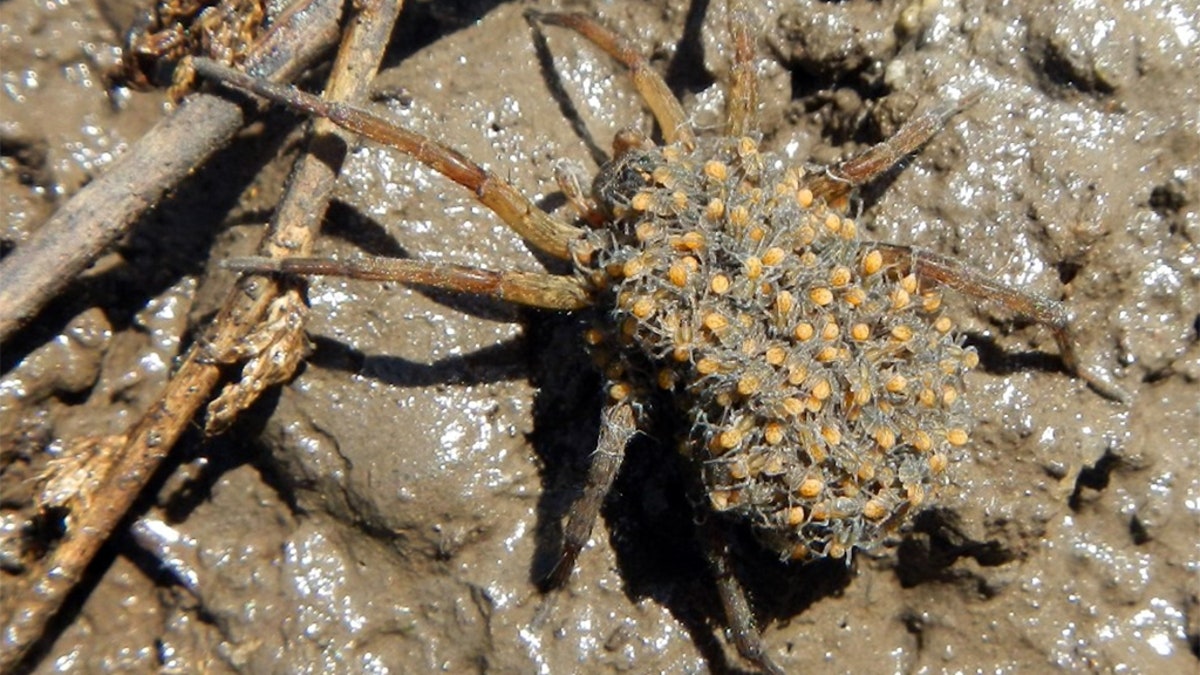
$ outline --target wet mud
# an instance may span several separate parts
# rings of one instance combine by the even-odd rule
[[[770,2],[759,10],[762,147],[799,163],[829,163],[886,137],[917,110],[975,91],[980,99],[896,172],[863,192],[861,224],[870,239],[919,246],[958,258],[1006,283],[1063,300],[1075,315],[1086,360],[1110,372],[1133,396],[1128,406],[1108,401],[1065,372],[1049,330],[967,298],[951,299],[955,323],[982,357],[964,393],[977,424],[950,468],[953,482],[888,544],[845,563],[781,564],[733,525],[735,560],[773,658],[790,672],[1043,671],[1190,672],[1200,660],[1200,181],[1200,5],[1166,0],[1135,10],[1116,2],[1083,2],[1070,11],[1047,11],[1040,2]],[[126,526],[102,553],[31,665],[33,672],[723,672],[745,668],[725,638],[721,606],[704,566],[667,428],[637,438],[577,570],[562,593],[541,595],[534,580],[552,565],[562,520],[594,449],[600,396],[573,318],[392,285],[316,278],[309,283],[311,356],[298,378],[266,396],[223,437],[188,433]],[[22,545],[48,463],[76,461],[75,479],[89,480],[81,453],[100,452],[154,400],[181,349],[200,331],[233,280],[216,262],[251,250],[301,142],[292,117],[273,113],[182,187],[0,353],[0,611],[6,612],[31,552]],[[653,125],[627,79],[612,61],[572,34],[549,28],[541,55],[519,4],[463,3],[409,7],[370,105],[490,167],[550,211],[571,217],[553,174],[555,160],[570,159],[593,173],[618,129]],[[166,112],[162,95],[107,91],[100,74],[119,60],[120,2],[0,3],[0,197],[5,213],[0,250],[10,256],[38,224]],[[564,271],[539,258],[464,191],[398,154],[369,145],[353,150],[316,253],[400,255],[500,269]],[[574,3],[625,33],[665,74],[700,133],[719,133],[729,64],[723,3]]]

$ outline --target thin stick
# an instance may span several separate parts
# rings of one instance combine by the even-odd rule
[[[212,362],[207,344],[224,345],[237,344],[279,295],[276,286],[260,277],[240,283],[227,298],[214,325],[214,334],[205,346],[193,345],[159,401],[126,433],[128,439],[94,495],[80,496],[92,505],[41,568],[28,577],[37,580],[18,597],[15,612],[0,634],[0,671],[7,672],[17,666],[43,634],[49,619],[56,613],[68,592],[77,584],[98,549],[116,527],[220,379],[220,367]],[[357,84],[353,89],[360,92],[374,73],[399,9],[399,3],[379,0],[362,10],[359,20],[349,27],[348,46],[343,48],[331,79],[353,78]],[[282,223],[273,227],[264,246],[280,245],[289,250],[311,244],[312,231]],[[358,66],[366,58],[375,66]]]
[[[25,242],[0,263],[0,343],[32,319],[131,227],[170,190],[231,139],[243,123],[243,111],[236,103],[209,94],[195,94],[147,133],[103,175],[78,192]],[[292,80],[337,40],[342,0],[300,0],[258,42],[246,61],[246,70],[279,81]]]
[[[208,343],[207,357],[222,363],[237,361],[248,333],[268,330],[268,336],[256,336],[261,351],[274,350],[287,358],[250,358],[238,382],[228,385],[208,406],[205,430],[209,435],[221,432],[270,385],[290,380],[305,351],[306,339],[303,333],[305,303],[295,284],[271,284],[265,294],[256,293],[254,287],[262,281],[243,277],[226,303],[227,313],[223,311],[216,321],[216,337]],[[308,145],[294,165],[283,196],[259,245],[259,253],[271,259],[310,254],[347,151],[357,139],[327,119],[317,118],[311,122]],[[364,98],[370,81],[377,69],[403,2],[373,1],[362,6],[348,27],[326,88],[325,97],[335,100],[352,100]],[[271,315],[286,315],[284,321],[272,321]],[[265,329],[259,327],[263,323],[274,324]]]

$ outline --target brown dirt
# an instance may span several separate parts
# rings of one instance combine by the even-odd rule
[[[797,161],[829,161],[882,138],[913,110],[963,91],[981,89],[982,97],[896,175],[865,193],[863,223],[872,238],[928,247],[955,256],[1016,286],[1064,298],[1078,318],[1087,358],[1114,372],[1135,397],[1129,406],[1109,403],[1063,372],[1048,331],[962,300],[953,314],[984,360],[967,382],[976,425],[969,450],[953,466],[954,484],[889,547],[856,555],[854,564],[780,565],[738,532],[738,563],[775,659],[790,671],[845,672],[1007,670],[1190,672],[1200,659],[1200,452],[1200,37],[1196,2],[1162,2],[1138,12],[1111,1],[1046,12],[1040,4],[851,2],[806,2],[762,12],[763,143]],[[35,671],[425,672],[718,671],[743,666],[723,640],[721,611],[691,535],[692,517],[662,442],[638,440],[569,588],[547,600],[530,582],[551,560],[559,520],[595,439],[597,396],[569,319],[373,283],[315,279],[311,285],[313,356],[301,376],[265,401],[223,439],[187,438],[137,515],[145,526],[173,527],[182,542],[156,554],[122,533],[97,563],[92,583],[68,606]],[[246,250],[278,189],[296,140],[259,127],[185,186],[34,325],[4,347],[0,385],[0,581],[8,587],[21,562],[13,534],[31,505],[30,479],[73,438],[119,433],[154,398],[176,353],[231,282],[214,261]],[[556,158],[596,165],[569,118],[574,115],[600,149],[620,127],[650,125],[631,87],[607,58],[564,31],[548,30],[556,77],[562,77],[573,111],[554,101],[519,6],[464,1],[443,15],[417,4],[396,57],[376,85],[385,108],[409,127],[450,143],[565,214],[551,172]],[[6,252],[161,114],[161,96],[106,93],[97,74],[115,62],[116,18],[108,3],[0,3],[0,139]],[[467,194],[394,153],[369,146],[354,153],[319,251],[345,255],[357,250],[509,269],[542,270],[539,260]],[[699,129],[717,128],[727,67],[723,9],[617,1],[597,9],[665,69]],[[190,592],[168,570],[179,561],[197,574]]]

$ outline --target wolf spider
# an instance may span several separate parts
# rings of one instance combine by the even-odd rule
[[[848,558],[854,548],[875,546],[944,483],[953,448],[967,444],[969,423],[961,400],[962,374],[979,362],[941,311],[941,287],[993,301],[1052,329],[1065,366],[1108,397],[1122,397],[1105,374],[1080,366],[1069,313],[1061,303],[1004,285],[949,258],[912,247],[864,241],[849,213],[853,191],[890,170],[925,143],[966,104],[937,106],[907,122],[893,137],[833,167],[806,171],[758,149],[756,130],[757,86],[749,13],[735,0],[729,2],[733,60],[724,134],[700,139],[664,80],[624,38],[584,14],[527,12],[532,26],[558,26],[574,31],[623,64],[662,131],[661,146],[632,130],[616,135],[612,160],[601,168],[588,195],[571,176],[560,177],[561,188],[580,215],[575,225],[551,217],[499,177],[452,149],[365,110],[259,81],[210,61],[196,60],[199,74],[331,121],[360,135],[409,155],[464,187],[537,250],[574,264],[573,274],[506,272],[405,259],[240,258],[224,264],[242,272],[322,275],[388,281],[478,295],[551,311],[591,311],[592,325],[584,337],[608,388],[598,441],[581,494],[568,514],[560,556],[544,585],[553,589],[566,583],[622,462],[627,443],[647,422],[655,400],[669,399],[689,429],[677,446],[696,510],[747,521],[764,545],[785,559]],[[737,651],[766,672],[783,672],[768,655],[742,588],[732,573],[727,544],[715,517],[699,517],[702,541]]]

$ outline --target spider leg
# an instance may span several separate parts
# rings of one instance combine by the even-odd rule
[[[821,174],[814,174],[805,186],[812,191],[814,196],[832,204],[848,196],[852,190],[873,180],[889,170],[907,156],[917,150],[945,126],[949,119],[974,103],[978,97],[978,92],[972,92],[956,103],[947,103],[928,110],[907,122],[890,138],[843,162]]]
[[[605,224],[605,215],[599,208],[585,186],[590,184],[591,179],[581,165],[571,160],[558,160],[553,165],[554,178],[559,187],[580,218],[593,228],[602,228]]]
[[[363,280],[391,281],[489,297],[518,304],[545,309],[568,311],[582,309],[592,304],[591,296],[584,283],[571,276],[523,272],[499,272],[466,266],[395,258],[371,257],[347,261],[298,257],[284,258],[245,257],[223,260],[221,266],[242,272],[344,277]]]
[[[754,41],[751,31],[753,16],[740,0],[729,0],[729,28],[733,42],[734,52],[731,81],[728,96],[727,112],[728,118],[727,135],[731,137],[741,137],[756,130],[756,117],[758,102],[758,82],[754,64],[755,52]]]
[[[689,150],[694,149],[696,141],[694,132],[688,123],[681,104],[668,87],[663,79],[650,65],[647,59],[635,49],[625,38],[604,26],[591,16],[579,13],[544,13],[529,9],[525,16],[529,21],[559,26],[572,30],[591,42],[622,64],[630,71],[634,86],[650,108],[662,131],[667,143],[679,142]]]
[[[607,404],[602,412],[599,440],[590,464],[583,492],[572,506],[563,535],[562,551],[554,567],[546,576],[541,585],[546,590],[562,587],[573,571],[577,557],[587,543],[605,497],[610,490],[623,460],[627,444],[637,431],[637,427],[632,405],[626,400]]]
[[[740,655],[770,675],[782,675],[785,671],[772,661],[768,654],[760,633],[755,626],[753,614],[743,589],[733,573],[728,542],[714,515],[708,514],[703,523],[697,525],[709,565],[716,582],[718,592],[735,645]]]
[[[583,237],[582,229],[559,222],[538,208],[511,185],[458,152],[422,135],[409,131],[378,115],[348,104],[327,101],[291,88],[260,80],[208,59],[198,58],[192,62],[197,73],[222,84],[242,89],[297,110],[329,120],[350,131],[404,153],[472,191],[477,199],[495,213],[511,228],[536,248],[562,259],[571,259],[571,245]]]
[[[886,263],[898,265],[903,273],[913,273],[921,282],[932,282],[977,298],[995,300],[1011,311],[1045,325],[1051,329],[1059,348],[1061,358],[1068,370],[1089,384],[1096,392],[1114,401],[1129,403],[1130,395],[1113,381],[1108,373],[1097,367],[1085,365],[1078,356],[1078,340],[1072,325],[1072,315],[1062,303],[1037,294],[1021,290],[994,280],[954,259],[917,248],[890,244],[871,244],[873,248],[880,250]]]

